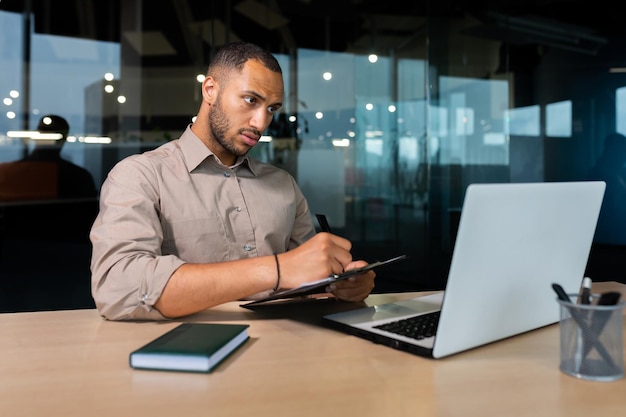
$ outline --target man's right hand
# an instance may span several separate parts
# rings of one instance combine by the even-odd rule
[[[342,273],[347,265],[353,260],[350,252],[352,245],[350,241],[339,236],[324,232],[320,232],[303,244],[296,248],[284,253],[278,254],[281,273],[281,288],[289,289],[294,288],[304,283],[318,280],[334,274]]]

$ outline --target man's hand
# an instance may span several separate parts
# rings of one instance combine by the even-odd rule
[[[278,254],[281,272],[281,288],[290,289],[305,283],[318,280],[334,274],[340,274],[352,262],[351,247],[351,242],[344,238],[328,233],[323,232],[317,234],[300,246],[284,253]]]
[[[329,285],[326,291],[331,293],[339,299],[346,301],[354,301],[358,302],[363,300],[370,294],[374,287],[374,280],[376,275],[374,271],[370,270],[341,281],[336,282]],[[366,266],[367,262],[361,260],[349,263],[346,267],[346,271],[355,268]]]

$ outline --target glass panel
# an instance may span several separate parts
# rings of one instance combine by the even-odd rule
[[[325,212],[334,230],[353,241],[355,257],[375,260],[406,253],[410,259],[380,271],[376,291],[443,288],[466,186],[474,182],[565,181],[598,178],[607,180],[607,192],[588,269],[595,280],[615,278],[612,269],[626,248],[626,224],[622,226],[626,192],[621,184],[626,176],[621,152],[624,128],[625,71],[623,67],[624,26],[618,14],[576,2],[571,3],[502,1],[495,6],[400,2],[337,2],[331,9],[323,2],[277,0],[272,2],[92,1],[61,0],[32,2],[0,1],[0,163],[22,159],[35,145],[22,131],[35,129],[42,114],[57,113],[69,121],[70,133],[61,153],[66,160],[88,170],[98,189],[112,166],[122,158],[177,138],[195,115],[201,99],[198,77],[203,75],[214,51],[225,42],[240,40],[254,41],[275,53],[285,71],[285,105],[251,155],[286,169],[298,180],[314,212]],[[47,275],[76,277],[82,284],[64,289],[88,296],[89,226],[97,207],[63,210],[52,215],[56,229],[45,229],[41,210],[27,211],[33,204],[0,201],[3,228],[0,276],[24,277],[23,254],[36,249],[50,258],[46,265],[59,264],[47,249],[67,250],[69,260],[45,270]],[[10,285],[23,291],[21,303],[41,307],[49,297],[15,280]],[[21,222],[11,220],[19,210]]]

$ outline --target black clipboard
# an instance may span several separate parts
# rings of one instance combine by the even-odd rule
[[[406,255],[402,255],[382,261],[374,262],[359,268],[352,269],[340,274],[335,274],[317,281],[309,282],[292,289],[283,290],[273,293],[266,297],[240,305],[243,307],[253,306],[275,300],[299,297],[315,294],[324,293],[327,286],[331,284],[348,278],[357,274],[371,270],[381,266],[390,264],[402,260],[406,259]]]

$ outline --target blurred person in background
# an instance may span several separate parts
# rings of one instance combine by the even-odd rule
[[[22,160],[0,163],[0,201],[16,201],[85,198],[97,197],[97,192],[92,175],[84,168],[62,158],[61,153],[69,132],[69,124],[63,117],[51,114],[41,117],[36,130],[45,137],[38,139],[30,139],[32,150]]]

